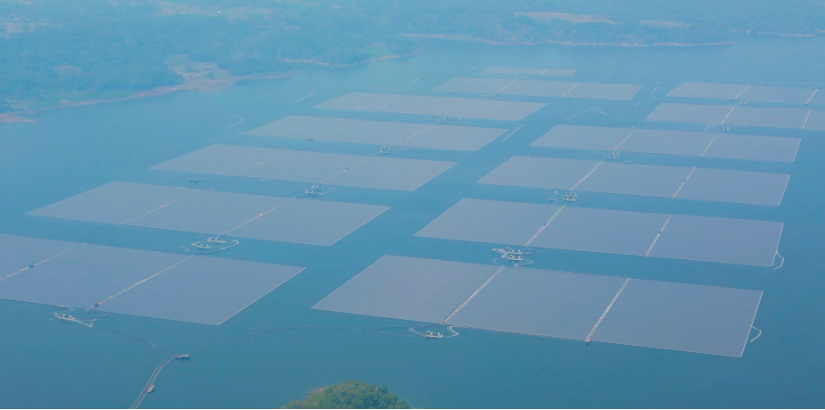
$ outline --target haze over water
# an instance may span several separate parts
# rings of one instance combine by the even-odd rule
[[[549,106],[521,122],[526,125],[504,143],[500,139],[473,153],[405,149],[397,156],[455,161],[459,164],[413,193],[340,187],[328,200],[387,205],[392,209],[330,248],[249,240],[219,257],[304,266],[308,269],[222,325],[217,327],[114,314],[100,321],[98,326],[151,340],[168,351],[183,352],[230,337],[281,326],[407,327],[410,322],[310,310],[318,301],[386,253],[489,264],[494,257],[489,245],[418,238],[412,235],[463,197],[547,203],[547,192],[479,185],[474,182],[510,157],[530,153],[558,157],[594,158],[596,154],[538,150],[528,145],[557,123],[702,131],[703,126],[651,123],[642,121],[678,83],[687,81],[779,85],[823,82],[825,39],[739,40],[732,46],[713,48],[506,48],[437,42],[411,59],[381,62],[340,71],[309,72],[285,79],[244,83],[219,92],[175,94],[156,98],[39,113],[34,124],[0,124],[0,221],[0,233],[172,252],[200,238],[193,234],[31,217],[24,213],[115,180],[188,186],[190,175],[149,170],[150,166],[216,142],[371,155],[375,147],[241,136],[243,132],[290,114],[423,122],[431,118],[316,110],[311,106],[351,91],[426,93],[455,76],[473,76],[487,66],[578,68],[574,81],[645,84],[633,102],[536,98]],[[680,352],[459,329],[460,337],[434,342],[420,338],[326,330],[296,330],[244,339],[193,355],[191,361],[168,365],[142,407],[277,407],[318,387],[353,379],[384,385],[415,407],[822,407],[821,380],[825,377],[821,299],[825,286],[821,272],[823,233],[823,132],[771,129],[734,129],[735,133],[803,138],[794,164],[765,163],[625,154],[635,162],[786,172],[792,176],[782,205],[778,208],[610,195],[590,197],[586,206],[783,221],[785,225],[780,250],[786,261],[781,269],[546,250],[529,267],[765,290],[755,324],[765,333],[738,359]],[[163,356],[139,341],[50,319],[53,307],[0,300],[0,321],[5,327],[0,343],[0,393],[4,407],[128,407]],[[197,187],[256,194],[291,195],[305,184],[202,176]],[[493,121],[459,120],[460,125],[517,127]],[[611,115],[585,114],[567,122],[568,117],[595,106]],[[244,117],[243,124],[224,130],[238,120],[228,114]],[[311,98],[287,105],[313,91]],[[657,99],[649,97],[658,82]]]

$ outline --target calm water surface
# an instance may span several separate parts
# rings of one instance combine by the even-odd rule
[[[219,327],[113,314],[99,323],[100,327],[152,340],[169,351],[183,352],[227,338],[279,326],[348,326],[362,328],[409,326],[409,322],[310,310],[311,306],[384,254],[392,254],[488,263],[494,258],[489,245],[414,238],[413,234],[464,196],[543,203],[547,194],[535,190],[475,185],[475,181],[513,155],[535,154],[587,158],[593,154],[535,150],[528,145],[557,123],[698,130],[704,127],[643,123],[644,117],[681,81],[779,84],[825,82],[825,39],[768,40],[742,40],[732,47],[667,49],[501,48],[434,43],[417,57],[334,72],[310,72],[286,79],[245,83],[221,92],[178,94],[144,100],[44,112],[31,124],[0,125],[0,233],[174,252],[198,238],[194,234],[28,217],[28,211],[115,180],[188,186],[190,175],[148,170],[149,166],[216,142],[372,155],[375,147],[274,140],[239,135],[243,132],[292,113],[425,122],[427,117],[329,112],[312,109],[313,104],[353,91],[425,93],[453,76],[472,75],[489,65],[578,68],[577,81],[637,83],[646,85],[634,102],[552,99],[546,108],[523,121],[524,127],[504,143],[497,140],[474,154],[407,149],[398,156],[456,161],[460,163],[414,193],[345,188],[323,199],[389,205],[392,209],[330,248],[249,240],[220,257],[307,266],[307,270]],[[604,195],[591,197],[587,206],[785,221],[781,252],[788,260],[782,270],[696,262],[552,251],[536,254],[534,267],[765,290],[755,325],[765,332],[739,359],[597,343],[592,344],[463,329],[460,337],[437,342],[412,337],[326,330],[307,330],[275,333],[225,344],[168,366],[143,407],[276,407],[319,387],[351,378],[384,385],[417,407],[822,407],[825,351],[822,257],[825,132],[755,129],[733,131],[803,138],[796,164],[776,164],[626,154],[634,162],[789,172],[793,175],[784,201],[779,208]],[[138,340],[51,320],[52,307],[0,300],[0,407],[129,407],[163,356]],[[303,184],[200,176],[200,188],[285,196],[303,188]],[[461,119],[462,125],[515,127],[519,124]],[[565,121],[572,115],[595,106],[611,115],[603,116],[593,112]],[[224,130],[238,120],[229,114],[245,118],[240,126]],[[316,94],[298,103],[288,104],[312,91]]]

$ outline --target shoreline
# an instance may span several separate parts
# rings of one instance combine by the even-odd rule
[[[203,92],[219,91],[235,85],[239,82],[255,80],[276,79],[290,77],[303,72],[294,70],[276,74],[255,74],[244,76],[229,77],[212,80],[199,80],[172,86],[164,86],[144,91],[139,91],[127,96],[114,98],[92,99],[63,104],[59,104],[35,109],[0,113],[0,124],[30,122],[35,122],[35,120],[24,117],[28,115],[35,115],[41,112],[70,108],[142,99],[171,94],[182,91]],[[309,59],[309,60],[277,58],[282,61],[294,64],[308,64],[333,68],[349,68],[360,65],[381,61],[412,57],[421,50],[416,48],[412,53],[404,55],[394,54],[377,57],[350,64],[337,64]]]
[[[30,115],[35,115],[41,112],[95,105],[135,100],[173,94],[181,91],[202,92],[220,91],[235,85],[239,82],[256,80],[275,79],[290,77],[300,73],[300,71],[290,71],[285,73],[273,74],[264,74],[230,77],[214,80],[200,80],[173,86],[164,86],[144,91],[139,91],[127,96],[113,98],[91,99],[75,102],[55,105],[29,110],[0,113],[0,124],[34,122],[36,120],[24,117]]]
[[[626,43],[604,42],[578,42],[554,40],[547,40],[539,42],[517,41],[506,42],[502,41],[496,41],[463,35],[433,34],[403,34],[402,37],[425,39],[436,39],[471,42],[479,42],[484,44],[497,46],[514,45],[525,45],[527,46],[549,44],[555,45],[574,46],[609,47],[632,47],[636,48],[655,47],[702,47],[725,46],[734,44],[734,41],[727,41],[696,43],[661,42],[657,43]]]

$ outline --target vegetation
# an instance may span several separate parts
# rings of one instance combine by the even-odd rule
[[[407,55],[425,44],[426,38],[480,41],[497,44],[538,44],[547,43],[629,45],[704,44],[728,43],[741,35],[820,35],[825,32],[825,2],[817,0],[794,0],[794,6],[775,0],[598,0],[580,1],[558,0],[520,0],[504,2],[497,0],[167,0],[0,0],[0,112],[29,109],[96,98],[115,98],[161,87],[172,87],[213,80],[229,84],[239,78],[310,69],[345,66],[398,55]]]
[[[312,393],[304,401],[293,401],[280,408],[288,409],[406,409],[410,407],[386,388],[357,381],[346,381],[340,384],[324,388]]]

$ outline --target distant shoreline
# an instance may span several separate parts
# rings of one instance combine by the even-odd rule
[[[76,102],[55,105],[29,110],[0,113],[0,124],[9,123],[34,122],[35,120],[24,117],[46,111],[69,108],[134,100],[171,94],[181,91],[206,92],[222,90],[230,87],[241,81],[284,78],[296,75],[302,71],[290,71],[285,73],[273,74],[257,74],[211,80],[199,80],[172,86],[164,86],[144,91],[140,91],[124,97],[85,100]],[[404,58],[413,56],[421,49],[418,49],[407,55],[395,54],[376,57],[353,63],[345,64],[338,64],[309,59],[304,60],[300,59],[277,58],[284,62],[296,64],[308,64],[334,68],[348,68],[380,61]]]
[[[182,91],[202,92],[219,91],[230,87],[241,81],[284,78],[296,75],[300,71],[291,71],[277,74],[266,74],[230,77],[214,80],[199,80],[172,86],[164,86],[144,91],[140,91],[124,97],[96,99],[91,99],[75,102],[50,106],[29,110],[0,113],[0,124],[7,123],[36,122],[35,120],[24,117],[46,111],[102,104],[135,100],[171,94]]]
[[[635,47],[639,48],[648,47],[704,47],[732,45],[735,41],[727,41],[696,43],[661,42],[657,43],[628,43],[594,42],[578,42],[554,40],[547,40],[540,42],[529,42],[525,41],[519,42],[510,42],[496,41],[464,35],[432,34],[405,34],[401,36],[409,38],[432,39],[439,39],[470,42],[478,42],[490,45],[500,46],[507,45],[538,45],[547,44],[571,46],[587,46],[610,47]]]

